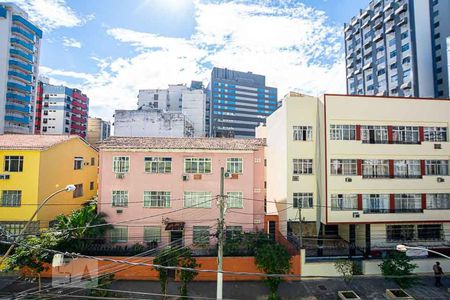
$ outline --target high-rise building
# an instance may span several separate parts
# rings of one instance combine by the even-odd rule
[[[110,136],[111,127],[111,123],[108,121],[103,120],[100,118],[96,118],[90,117],[88,118],[87,141],[92,145],[94,145],[102,141]]]
[[[448,88],[445,83],[447,76],[445,50],[446,46],[445,39],[450,33],[450,17],[449,0],[432,0],[428,1],[420,0],[372,0],[366,9],[361,10],[359,15],[352,18],[351,22],[345,25],[345,40],[347,83],[347,94],[379,95],[425,97],[448,97]]]
[[[211,74],[210,91],[210,99],[209,122],[208,126],[210,136],[217,137],[254,137],[256,127],[265,122],[266,117],[277,109],[277,89],[275,88],[266,86],[265,76],[254,74],[250,72],[242,72],[214,67]]]
[[[70,88],[63,86],[57,86],[41,82],[38,85],[38,92],[36,96],[35,133],[38,134],[74,134],[85,138],[87,133],[87,122],[89,106],[89,98],[79,90]]]
[[[38,72],[40,49],[40,42],[42,38],[42,31],[28,20],[27,14],[17,6],[8,2],[0,2],[0,134],[9,133],[30,134],[33,130],[33,116],[36,87],[36,79],[38,76]]]

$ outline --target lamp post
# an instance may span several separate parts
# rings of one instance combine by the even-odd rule
[[[51,194],[46,198],[43,201],[38,207],[33,214],[19,234],[16,238],[16,240],[19,240],[21,236],[25,233],[34,218],[45,204],[52,198],[58,194],[62,192],[72,192],[76,190],[76,186],[72,184],[69,184],[64,188],[56,191]],[[12,243],[4,255],[0,259],[0,267],[2,264],[14,248],[16,244]]]
[[[404,252],[404,253],[408,250],[421,250],[436,254],[450,260],[450,257],[446,255],[439,252],[422,247],[414,247],[400,244],[396,246],[396,250],[400,252]]]

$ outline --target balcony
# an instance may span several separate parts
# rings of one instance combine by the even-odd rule
[[[78,124],[73,124],[72,123],[71,128],[77,130],[84,131],[86,130],[86,126],[76,125]]]
[[[15,68],[17,68],[28,74],[31,74],[33,71],[33,67],[29,64],[25,64],[21,62],[14,60],[9,60],[9,63],[10,67]]]
[[[11,30],[11,32],[19,36],[20,37],[24,38],[30,42],[34,44],[34,35],[30,33],[29,33],[23,29],[22,29],[18,27],[12,27]]]
[[[366,65],[364,65],[363,69],[364,71],[373,67],[371,66],[373,65],[372,62],[367,63]]]
[[[14,23],[18,24],[25,27],[30,30],[34,32],[39,38],[42,38],[42,30],[41,30],[30,22],[19,15],[13,15],[12,19]]]
[[[21,48],[25,51],[30,51],[28,52],[34,53],[35,51],[35,49],[33,45],[29,43],[27,43],[19,39],[15,38],[11,38],[10,41],[14,47],[15,46]]]
[[[424,177],[421,175],[405,174],[394,174],[394,178],[397,179],[421,179]]]
[[[353,26],[349,25],[344,28],[344,32],[346,33],[353,28],[351,27]]]
[[[395,10],[395,14],[397,14],[397,15],[407,10],[407,3],[404,3],[404,4],[400,6],[400,7]]]
[[[83,109],[87,109],[87,105],[85,104],[74,100],[73,102],[72,100],[72,105],[76,107],[78,107]]]
[[[401,85],[401,89],[411,89],[412,85],[411,81],[408,81],[406,82]]]
[[[388,174],[363,174],[362,177],[364,179],[384,179],[393,178]]]
[[[24,81],[26,83],[31,83],[32,78],[31,75],[27,75],[14,71],[8,71],[8,75],[13,77],[15,79],[20,81]]]
[[[419,208],[396,208],[392,210],[391,209],[390,213],[423,213],[424,211],[423,209]]]
[[[14,90],[25,93],[31,93],[32,88],[29,86],[23,85],[16,83],[12,82],[8,82],[7,85],[8,89]]]
[[[364,208],[363,211],[364,214],[383,214],[390,213],[390,209],[373,208]]]
[[[5,117],[5,121],[13,122],[16,123],[25,124],[29,124],[29,118],[25,116],[24,117],[20,117],[7,115]]]
[[[30,103],[31,99],[31,97],[29,96],[25,96],[17,94],[10,92],[9,91],[6,95],[7,100],[11,100],[20,101],[26,103]]]
[[[76,116],[72,116],[71,119],[72,121],[80,123],[86,123],[86,119],[81,118]]]
[[[388,34],[395,31],[395,25],[393,25],[389,27],[386,29],[386,34]]]
[[[384,21],[386,23],[390,21],[390,20],[394,20],[394,13],[392,12],[390,12],[385,16]]]
[[[74,114],[85,116],[87,115],[87,112],[85,111],[80,110],[75,108],[73,108],[72,111],[73,115]]]
[[[377,33],[379,34],[376,34],[373,40],[373,42],[377,42],[381,40],[382,40],[383,36],[383,34],[381,33]]]
[[[374,15],[371,19],[373,21],[377,20],[378,18],[382,16],[382,12],[381,10],[376,13]]]
[[[408,23],[408,17],[404,16],[406,17],[404,17],[399,21],[398,26],[401,26]]]
[[[28,106],[23,107],[23,106],[16,105],[12,104],[8,104],[5,106],[6,110],[8,110],[23,113],[27,114],[30,113],[30,110]]]
[[[28,63],[33,63],[33,55],[29,54],[28,54],[20,50],[12,48],[11,50],[10,48],[10,53],[11,57],[25,60]]]

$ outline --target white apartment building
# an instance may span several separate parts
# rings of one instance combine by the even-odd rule
[[[0,2],[0,134],[7,133],[15,133],[28,134],[33,132],[33,117],[36,87],[36,79],[38,76],[38,71],[40,51],[40,45],[42,37],[42,31],[28,20],[28,15],[16,5],[9,2]]]
[[[450,246],[450,178],[449,174],[450,144],[448,138],[450,119],[450,100],[442,99],[325,95],[321,99],[290,93],[283,101],[282,106],[267,119],[266,135],[267,139],[267,205],[269,214],[278,213],[281,233],[299,235],[299,206],[303,219],[303,236],[324,236],[333,231],[344,241],[367,255],[377,256],[385,250],[392,250],[399,243],[439,248]]]

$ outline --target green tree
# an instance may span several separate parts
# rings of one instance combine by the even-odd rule
[[[46,263],[51,263],[53,258],[53,253],[46,249],[54,249],[60,240],[58,235],[51,231],[47,231],[37,236],[29,236],[24,239],[15,247],[14,252],[7,258],[6,269],[12,270],[21,269],[21,270],[25,269],[30,272],[21,274],[30,276],[37,279],[39,287],[39,292],[41,289],[41,280],[40,273],[47,269]]]
[[[286,248],[281,245],[277,243],[264,243],[256,249],[255,261],[258,268],[267,274],[288,274],[291,268],[291,257],[289,253]],[[266,277],[265,282],[268,287],[270,291],[269,300],[281,299],[280,298],[277,293],[278,287],[283,280],[282,277]]]
[[[96,239],[100,239],[104,238],[106,231],[112,228],[110,225],[94,227],[87,227],[87,226],[108,224],[105,219],[106,215],[102,213],[97,213],[97,204],[89,204],[73,211],[68,215],[60,215],[56,217],[53,223],[53,228],[62,233],[62,239],[59,245],[59,248],[65,251],[76,252],[82,252],[90,247],[94,243]],[[71,228],[77,228],[72,231]]]
[[[159,275],[159,279],[161,287],[161,294],[164,294],[163,299],[167,299],[166,295],[167,293],[167,287],[169,276],[172,271],[173,275],[175,272],[163,267],[177,267],[178,263],[178,257],[180,252],[180,248],[166,248],[158,253],[153,262],[154,264],[162,266],[162,267],[154,267],[154,269],[158,271]]]
[[[201,265],[197,263],[196,259],[192,255],[192,249],[183,249],[180,256],[178,260],[178,266],[185,268],[189,268],[194,269],[201,266]],[[188,270],[183,270],[183,269],[178,271],[180,279],[181,279],[182,283],[180,287],[180,295],[186,297],[188,296],[188,291],[187,287],[189,282],[190,282],[198,275],[198,271]]]
[[[413,275],[413,271],[417,268],[416,264],[411,263],[411,258],[406,255],[406,253],[395,251],[388,254],[387,258],[383,260],[383,261],[379,266],[381,270],[383,275],[387,279],[391,279],[395,281],[400,287],[405,288],[411,287],[417,283],[418,279],[417,277]]]
[[[356,265],[354,261],[348,260],[342,259],[344,260],[337,260],[334,264],[334,266],[337,271],[341,275],[343,279],[346,284],[350,284],[353,279],[354,274],[355,276]]]

